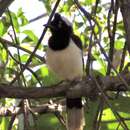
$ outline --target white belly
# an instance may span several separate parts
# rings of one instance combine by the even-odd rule
[[[71,43],[68,47],[63,50],[57,51],[51,50],[53,49],[48,48],[47,53],[47,64],[50,70],[51,70],[60,78],[66,80],[66,79],[71,80],[75,79],[76,78],[81,78],[83,75],[83,70],[82,55],[81,50],[73,43]],[[71,42],[73,42],[72,40]]]

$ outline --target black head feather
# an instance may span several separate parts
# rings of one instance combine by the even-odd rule
[[[54,50],[61,50],[67,47],[69,43],[70,39],[71,36],[73,32],[72,27],[69,21],[63,17],[58,13],[56,13],[53,20],[51,22],[49,26],[49,27],[51,31],[52,35],[49,40],[49,47]]]
[[[61,35],[67,33],[68,35],[72,33],[72,27],[69,21],[58,13],[56,13],[54,17],[54,18],[50,24],[50,28],[52,33],[52,35]]]
[[[56,13],[53,20],[51,22],[49,26],[49,27],[51,31],[52,35],[49,40],[49,47],[54,50],[60,50],[65,49],[69,44],[71,38],[77,46],[78,47],[81,49],[82,49],[82,44],[79,37],[74,34],[73,31],[72,25],[66,18],[62,16],[58,13]]]

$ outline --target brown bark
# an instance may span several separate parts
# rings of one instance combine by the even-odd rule
[[[130,0],[121,0],[119,1],[120,3],[120,7],[123,18],[124,25],[126,33],[126,40],[128,48],[129,54],[130,52]]]
[[[65,96],[67,92],[68,97],[69,96],[74,96],[72,97],[83,96],[92,97],[96,96],[93,94],[97,94],[99,91],[96,85],[93,80],[88,79],[90,80],[83,79],[85,80],[83,80],[79,82],[65,82],[57,85],[53,85],[49,87],[43,87],[39,88],[33,87],[25,88],[18,86],[9,86],[5,84],[1,84],[0,87],[0,97],[5,98],[24,98],[22,99],[36,98],[34,99],[39,98],[54,97]],[[99,82],[102,89],[106,91],[110,90],[111,91],[123,91],[130,90],[130,89],[125,87],[124,83],[121,82],[119,77],[114,77],[106,76],[108,77],[101,78]],[[122,78],[128,83],[126,84],[130,84],[130,73],[126,73],[128,74],[122,75]],[[74,95],[71,95],[72,94]]]
[[[36,113],[42,114],[45,113],[54,113],[56,110],[60,112],[60,109],[57,109],[60,107],[56,104],[43,104],[45,105],[35,107],[31,107],[30,110],[32,112],[35,114]],[[17,115],[22,113],[25,111],[20,107],[0,107],[0,116],[8,116]]]
[[[1,17],[3,13],[4,13],[6,8],[10,6],[9,5],[15,0],[1,0],[0,3],[0,17]]]

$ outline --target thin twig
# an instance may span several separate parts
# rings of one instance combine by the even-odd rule
[[[24,101],[23,99],[23,104],[22,105],[23,109],[24,123],[24,128],[25,130],[29,130],[29,107],[28,100],[26,98]]]
[[[65,127],[66,127],[66,122],[64,118],[59,111],[56,111],[54,114],[58,119],[61,124]]]
[[[111,31],[110,19],[112,10],[114,10],[114,2],[115,1],[111,0],[111,5],[108,15],[108,19],[107,17],[108,23],[107,21],[108,25],[108,32],[110,40],[110,45],[109,54],[109,58],[112,63],[113,59],[114,49],[115,37],[117,22],[117,18],[119,6],[118,4],[118,0],[116,0],[115,7],[115,12],[113,13],[115,13],[114,17],[113,28]],[[107,72],[106,74],[109,75],[111,71],[111,66],[109,62],[108,61]]]
[[[100,126],[100,124],[102,120],[101,121],[102,117],[104,105],[104,100],[101,96],[100,98],[100,102],[99,100],[98,108],[96,114],[95,119],[93,123],[93,130],[99,130]]]
[[[11,115],[12,116],[8,126],[8,130],[12,130],[13,124],[18,114],[18,112],[19,114],[21,110],[22,110],[20,106],[21,106],[21,102],[22,102],[21,100],[17,107],[20,109],[17,109],[14,107],[10,109],[11,108],[7,109],[9,108],[3,108],[4,112],[1,111],[1,113],[5,114],[6,116],[6,114],[9,115],[6,113],[10,113]],[[17,111],[17,112],[16,113],[16,111]]]
[[[35,114],[33,115],[37,115],[38,112],[38,114],[51,113],[55,113],[56,111],[60,112],[64,111],[60,109],[62,108],[57,108],[60,106],[58,104],[54,103],[53,104],[45,103],[46,104],[36,106],[32,106],[29,108],[29,112]],[[23,108],[20,106],[22,106],[22,102],[24,101],[21,101],[17,107],[12,106],[10,107],[0,107],[0,117],[4,116],[5,117],[9,116],[16,115],[16,116],[24,112]]]
[[[125,43],[122,54],[121,62],[119,70],[119,72],[121,72],[124,66],[125,59],[127,48],[127,43],[125,41]]]
[[[5,44],[10,47],[14,47],[19,49],[29,54],[31,54],[33,53],[29,50],[20,46],[9,41],[0,37],[0,42],[2,45]],[[44,57],[42,57],[38,55],[36,53],[34,54],[36,58],[40,59],[44,64],[45,62],[45,61]]]
[[[45,14],[42,14],[30,20],[29,19],[29,23],[31,23],[44,17],[47,16],[47,13],[43,13]]]
[[[12,38],[13,42],[16,42],[14,43],[20,45],[17,39],[17,35],[16,34],[14,25],[11,14],[10,10],[7,8],[7,11],[10,19],[10,23],[12,27],[14,36],[14,41]],[[24,86],[26,87],[26,81],[23,73],[21,74]],[[20,52],[18,48],[17,49],[18,57],[18,61],[21,63],[21,61]],[[20,70],[21,72],[22,68],[21,64],[18,64],[20,65]],[[19,79],[20,81],[20,76]],[[19,69],[19,68],[18,67],[18,69]],[[18,81],[18,83],[19,83],[19,82]]]
[[[93,40],[94,31],[95,23],[91,28],[92,31],[89,39],[90,39],[90,42],[88,48],[88,56],[86,66],[86,75],[90,75],[89,71],[90,73],[90,66],[92,58],[92,54],[91,53],[93,44],[91,43],[93,43],[92,38]],[[92,13],[90,14],[95,15],[96,15],[97,8],[99,3],[99,0],[96,0],[94,11],[92,8]],[[91,27],[91,24],[90,25]]]

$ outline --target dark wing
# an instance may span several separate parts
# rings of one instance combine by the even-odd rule
[[[72,33],[71,37],[74,43],[82,50],[83,50],[82,43],[80,39],[77,35],[73,34]]]

